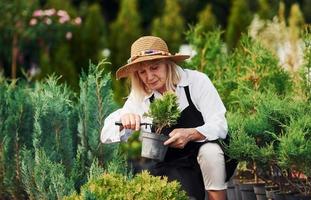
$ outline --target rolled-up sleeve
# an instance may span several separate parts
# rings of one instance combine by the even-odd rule
[[[198,72],[195,77],[194,77],[196,81],[192,81],[191,87],[192,95],[194,99],[194,103],[197,108],[201,113],[205,122],[203,126],[196,127],[197,132],[198,131],[206,137],[206,140],[215,140],[221,138],[226,138],[228,129],[227,121],[225,117],[226,109],[216,89],[208,77],[204,74]]]
[[[121,137],[125,135],[125,134],[129,136],[134,131],[132,131],[128,129],[123,129],[121,132],[119,126],[115,125],[115,122],[120,121],[120,119],[123,114],[130,113],[135,113],[141,116],[142,116],[143,111],[142,110],[142,106],[134,101],[133,101],[131,97],[129,97],[125,103],[123,107],[124,108],[119,109],[112,113],[105,119],[103,128],[102,129],[100,135],[100,139],[102,143],[110,143],[119,142],[123,140],[123,139],[127,139],[129,137]]]

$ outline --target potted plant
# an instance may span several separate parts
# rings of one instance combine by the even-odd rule
[[[264,187],[269,178],[270,172],[270,167],[273,162],[275,162],[275,142],[277,138],[273,121],[268,118],[271,110],[271,105],[281,103],[272,94],[262,94],[254,92],[249,99],[244,99],[245,103],[244,107],[238,111],[232,112],[228,112],[229,131],[231,135],[231,141],[228,147],[228,152],[231,158],[234,158],[244,163],[245,169],[243,173],[240,169],[239,183],[240,181],[239,188],[241,192],[242,199],[262,199],[266,199],[266,195]]]
[[[156,99],[150,104],[149,111],[143,116],[151,117],[153,121],[152,125],[151,132],[144,131],[141,133],[142,139],[142,151],[141,156],[144,157],[157,160],[159,161],[163,161],[168,147],[164,145],[164,141],[168,139],[167,135],[163,134],[164,129],[176,124],[178,119],[180,115],[180,111],[178,107],[177,101],[177,97],[174,93],[170,92],[165,92],[161,99]]]
[[[310,132],[311,128],[311,120],[309,108],[302,111],[297,117],[293,118],[289,125],[288,124],[286,133],[282,135],[279,139],[280,143],[278,150],[278,166],[282,174],[284,180],[280,182],[283,195],[288,199],[311,199],[311,142],[310,140],[311,136]]]

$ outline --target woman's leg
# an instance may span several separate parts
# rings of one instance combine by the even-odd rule
[[[207,143],[203,145],[202,145],[199,151],[197,159],[201,169],[205,187],[205,190],[207,190],[209,198],[209,200],[225,200],[226,198],[226,191],[227,185],[225,182],[226,176],[225,165],[224,154],[222,150],[218,144],[216,143]]]

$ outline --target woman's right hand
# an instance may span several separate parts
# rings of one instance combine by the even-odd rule
[[[127,113],[123,115],[122,115],[120,119],[120,120],[122,124],[123,128],[128,129],[136,130],[136,131],[140,130],[140,126],[141,120],[140,116],[137,114],[131,113]]]

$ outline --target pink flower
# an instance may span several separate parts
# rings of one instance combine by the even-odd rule
[[[68,13],[64,10],[58,10],[57,15],[60,17],[69,17]]]
[[[33,18],[32,18],[29,23],[32,27],[33,26],[37,24],[37,19]]]
[[[71,32],[67,32],[66,35],[66,39],[69,40],[72,38],[72,33]]]
[[[49,9],[44,11],[44,14],[47,16],[51,16],[55,14],[56,12],[57,11],[53,8],[54,9]]]
[[[62,17],[60,18],[59,19],[59,23],[63,24],[68,21],[69,21],[69,17]]]
[[[33,13],[33,17],[39,17],[43,16],[43,11],[41,10],[35,10]]]
[[[77,25],[80,25],[82,21],[81,17],[78,17],[74,19],[74,23]]]

